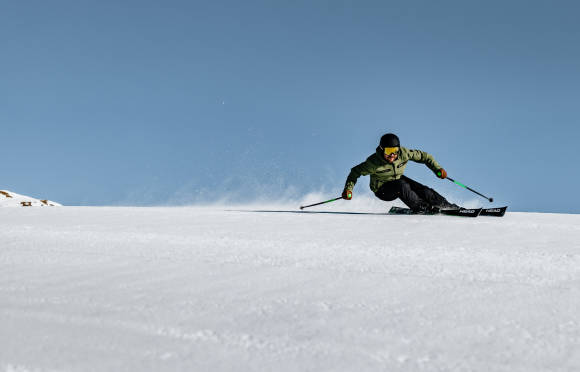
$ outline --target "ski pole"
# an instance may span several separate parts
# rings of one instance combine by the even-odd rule
[[[321,202],[318,203],[305,206],[301,206],[300,208],[302,211],[302,209],[318,205],[327,203],[336,201],[337,200],[343,199],[342,195],[341,197],[336,198]]]
[[[490,202],[493,202],[493,198],[490,198],[474,190],[467,186],[462,184],[463,183],[458,182],[453,179],[449,177],[447,177],[448,180],[476,194],[485,198]]]

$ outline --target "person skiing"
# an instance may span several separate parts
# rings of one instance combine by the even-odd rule
[[[443,209],[457,209],[461,207],[447,201],[444,197],[432,189],[403,175],[407,164],[409,160],[424,164],[435,173],[437,177],[443,179],[447,178],[447,173],[430,154],[419,150],[413,150],[400,146],[399,138],[395,134],[387,133],[381,137],[379,145],[375,153],[371,155],[362,163],[352,168],[347,178],[342,196],[346,200],[352,200],[352,191],[359,177],[370,175],[370,188],[379,199],[386,201],[392,201],[398,198],[416,213],[435,213]]]

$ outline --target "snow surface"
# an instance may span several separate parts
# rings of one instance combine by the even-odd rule
[[[580,215],[509,213],[503,218],[481,217],[475,219],[440,216],[392,216],[373,214],[297,213],[297,205],[283,206],[156,208],[0,208],[0,371],[526,371],[580,371]],[[348,210],[357,204],[342,202],[315,208],[311,212]],[[370,212],[384,211],[388,205],[383,204]]]
[[[48,200],[42,200],[23,195],[18,194],[11,191],[5,190],[0,190],[0,207],[24,207],[47,206],[61,206],[61,204]]]

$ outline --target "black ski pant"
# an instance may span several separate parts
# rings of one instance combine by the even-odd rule
[[[434,190],[405,176],[401,176],[400,179],[384,183],[375,193],[378,198],[385,201],[392,201],[398,198],[411,209],[415,211],[422,211],[427,210],[432,206],[440,208],[449,208],[455,206],[450,203],[442,196]]]

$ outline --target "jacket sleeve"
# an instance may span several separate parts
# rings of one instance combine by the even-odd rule
[[[376,167],[371,161],[369,157],[365,162],[361,163],[356,166],[352,168],[347,178],[344,189],[347,190],[352,191],[357,181],[360,176],[365,176],[374,173]]]
[[[432,155],[426,152],[419,150],[409,150],[409,159],[415,162],[425,164],[429,169],[435,173],[442,168],[440,164],[436,161]]]

